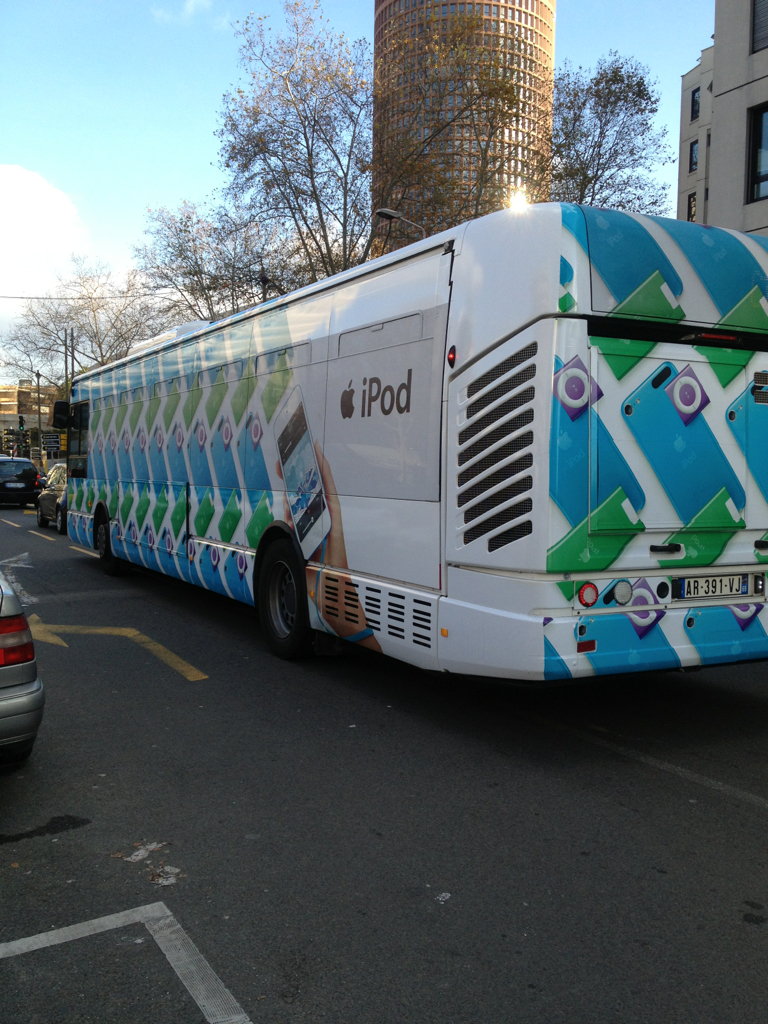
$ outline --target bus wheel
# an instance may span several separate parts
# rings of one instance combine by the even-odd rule
[[[119,559],[112,553],[110,539],[108,522],[103,521],[97,526],[96,542],[96,546],[103,571],[110,576],[117,576],[124,575],[128,570],[128,564]]]
[[[267,549],[261,568],[258,584],[258,606],[260,619],[268,645],[272,652],[282,658],[290,660],[307,656],[311,651],[312,634],[309,622],[304,571],[290,541],[286,539],[276,541]]]

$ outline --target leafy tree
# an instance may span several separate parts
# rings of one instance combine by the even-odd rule
[[[17,369],[21,377],[32,377],[38,369],[44,382],[57,386],[65,385],[64,329],[74,330],[74,361],[76,373],[92,367],[106,364],[127,355],[136,344],[153,336],[170,326],[169,320],[149,293],[143,276],[138,271],[129,271],[122,280],[114,281],[111,271],[104,264],[89,265],[84,258],[74,257],[72,276],[61,279],[55,294],[45,298],[28,300],[19,316],[12,322],[5,340],[4,362],[6,366]]]
[[[191,319],[214,320],[248,308],[266,300],[271,294],[280,294],[306,283],[295,241],[279,236],[274,228],[266,230],[255,217],[242,209],[220,206],[208,211],[186,201],[175,213],[164,208],[149,212],[146,234],[151,238],[149,244],[134,249],[134,255],[149,284],[157,293],[162,310],[180,322]]]
[[[654,127],[654,117],[658,110],[659,94],[657,83],[650,79],[648,67],[612,51],[598,61],[594,71],[572,67],[567,61],[555,77],[551,158],[541,174],[551,178],[551,198],[555,200],[655,214],[668,213],[668,188],[653,178],[655,169],[672,161],[673,156],[666,142],[666,129]]]

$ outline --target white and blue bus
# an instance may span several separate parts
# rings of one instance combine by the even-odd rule
[[[159,338],[119,362],[88,372],[75,380],[69,417],[69,537],[96,550],[109,574],[133,562],[256,606],[270,647],[285,658],[306,653],[315,633],[330,634],[429,669],[538,681],[766,658],[765,570],[768,548],[768,239],[690,223],[563,204],[546,204],[486,216],[221,322]]]

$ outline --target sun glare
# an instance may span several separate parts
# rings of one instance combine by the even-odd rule
[[[525,210],[529,204],[525,192],[522,190],[517,190],[510,196],[509,207],[510,209],[516,212],[521,212]]]

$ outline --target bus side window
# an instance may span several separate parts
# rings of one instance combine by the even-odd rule
[[[69,476],[83,478],[87,476],[88,435],[89,419],[89,402],[82,402],[72,406],[68,451],[68,464]]]

